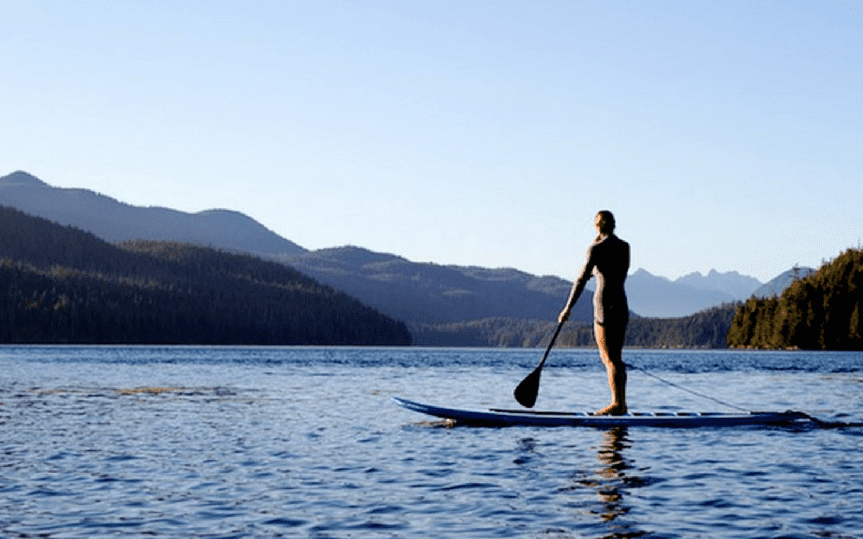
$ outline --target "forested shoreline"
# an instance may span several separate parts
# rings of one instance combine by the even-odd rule
[[[863,350],[863,330],[860,319],[861,301],[863,297],[863,250],[857,248],[848,250],[807,277],[795,281],[778,297],[762,299],[751,298],[740,306],[733,321],[728,338],[729,346],[739,348],[832,350]]]
[[[647,348],[726,348],[727,335],[739,303],[731,303],[702,311],[686,317],[672,318],[646,318],[633,316],[628,325],[625,346]],[[417,345],[441,346],[536,347],[545,347],[556,326],[555,321],[490,318],[459,323],[432,325],[416,325],[411,327]],[[595,347],[592,324],[580,322],[569,322],[563,327],[555,345],[564,348]]]
[[[255,258],[184,244],[148,241],[111,245],[86,232],[27,215],[13,209],[0,207],[0,289],[3,293],[0,315],[0,343],[132,344],[409,345],[412,339],[406,326],[283,265]]]

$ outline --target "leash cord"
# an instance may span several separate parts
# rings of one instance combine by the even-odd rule
[[[690,393],[699,397],[713,401],[721,405],[743,411],[749,411],[746,409],[723,401],[714,397],[704,394],[698,392],[671,382],[651,373],[644,369],[629,363],[625,363],[626,368],[632,368],[675,388]],[[863,427],[863,422],[825,421],[801,412],[788,412],[797,414],[813,423],[816,426],[820,428],[835,428],[858,427]]]
[[[705,399],[711,400],[721,405],[741,411],[747,411],[746,409],[723,401],[711,396],[704,394],[698,392],[671,382],[653,374],[644,369],[629,363],[624,363],[627,367],[635,369],[672,387],[692,394]]]

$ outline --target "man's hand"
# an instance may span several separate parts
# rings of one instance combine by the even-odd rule
[[[564,309],[559,315],[558,319],[558,323],[562,323],[566,322],[569,318],[570,314],[570,310],[568,309]]]

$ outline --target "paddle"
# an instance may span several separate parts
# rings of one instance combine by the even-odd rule
[[[514,391],[514,397],[520,404],[528,408],[532,408],[536,401],[538,395],[541,371],[560,331],[566,320],[560,321],[549,343],[541,360],[536,368],[525,378],[521,381]]]

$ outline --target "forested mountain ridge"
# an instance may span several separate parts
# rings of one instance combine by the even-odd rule
[[[214,210],[192,214],[161,208],[135,207],[85,189],[69,189],[53,187],[25,172],[20,171],[0,178],[0,204],[18,208],[26,213],[91,232],[102,239],[112,242],[134,239],[178,241],[184,243],[193,243],[231,252],[247,252],[284,263],[322,283],[342,291],[392,317],[414,324],[445,324],[488,319],[553,320],[568,296],[571,281],[553,276],[536,276],[510,268],[487,268],[412,262],[396,255],[372,252],[358,247],[341,247],[308,251],[268,230],[251,218],[237,212]],[[642,269],[631,274],[626,285],[631,310],[643,317],[682,317],[722,304],[749,297],[748,293],[741,297],[740,286],[751,286],[753,279],[731,272],[723,274],[712,271],[705,276],[692,274],[674,281],[653,275]],[[571,320],[589,322],[591,318],[590,294],[585,294],[575,307]],[[573,275],[583,261],[583,252],[571,253]]]
[[[68,225],[91,232],[100,238],[112,243],[130,240],[147,239],[189,243],[234,252],[250,253],[261,256],[303,253],[305,249],[271,231],[253,219],[239,212],[222,209],[208,210],[196,213],[189,213],[162,207],[142,207],[130,205],[87,189],[74,189],[54,187],[23,171],[17,171],[0,178],[0,205],[16,208],[30,215],[44,218],[62,225]]]
[[[111,245],[85,232],[21,214],[15,210],[0,207],[0,284],[6,292],[0,313],[0,342],[117,343],[179,343],[406,344],[412,340],[407,328],[363,307],[358,318],[350,310],[327,310],[329,296],[354,306],[358,303],[280,264],[176,243],[142,241]],[[554,319],[562,299],[552,298],[550,315],[535,319],[498,317],[434,324],[410,324],[415,344],[439,346],[488,346],[527,347],[544,346],[554,328]],[[632,317],[627,334],[627,346],[654,347],[723,347],[734,309],[724,306],[680,318],[663,319]],[[543,294],[565,295],[570,284],[555,278],[536,278],[518,271],[432,267],[436,271],[461,273],[467,287],[475,278],[499,284],[519,280],[524,288]],[[404,259],[353,248],[339,254],[353,259],[353,267],[373,266],[368,276],[382,278],[388,265],[405,263]],[[592,324],[573,320],[564,328],[558,346],[593,346]],[[265,321],[284,321],[284,307],[311,302],[323,311],[323,316],[295,313],[289,325],[302,331],[280,332],[260,326]],[[330,269],[336,272],[343,270],[344,258],[340,256]],[[416,279],[424,279],[427,265],[418,265]],[[289,299],[290,293],[298,294],[306,300]],[[497,292],[506,300],[506,287]]]
[[[26,215],[10,208],[0,207],[0,291],[0,343],[268,344],[408,345],[412,340],[406,326],[383,315],[352,298],[280,264],[248,256],[230,254],[208,248],[168,242],[142,241],[113,245],[98,239],[93,234]]]
[[[778,297],[751,298],[737,310],[728,338],[728,346],[777,349],[792,348],[824,350],[863,350],[863,326],[861,322],[861,304],[863,300],[863,250],[857,248],[848,250],[810,275],[795,281]]]
[[[511,268],[485,268],[465,266],[443,266],[431,263],[412,262],[396,255],[377,253],[358,247],[348,246],[306,252],[297,255],[281,256],[276,258],[321,282],[342,290],[385,313],[412,324],[457,324],[463,322],[493,319],[554,320],[568,297],[573,282],[554,276],[536,276]],[[741,276],[734,271],[723,274],[714,271],[705,276],[693,274],[675,281],[653,275],[640,268],[628,277],[626,287],[630,309],[639,316],[664,318],[683,317],[714,307],[746,299],[760,283],[753,278]],[[593,280],[575,306],[571,320],[591,322]],[[727,290],[711,289],[711,285],[721,286],[723,281],[731,283]],[[582,261],[576,257],[573,263],[576,271]]]
[[[280,257],[280,261],[321,282],[343,291],[392,316],[412,324],[445,324],[492,318],[537,319],[551,320],[556,318],[570,291],[571,283],[556,277],[539,277],[510,268],[487,269],[478,267],[452,266],[413,262],[395,255],[377,253],[358,247],[349,246],[309,252],[293,256]],[[592,293],[585,293],[573,309],[572,320],[592,321]]]

